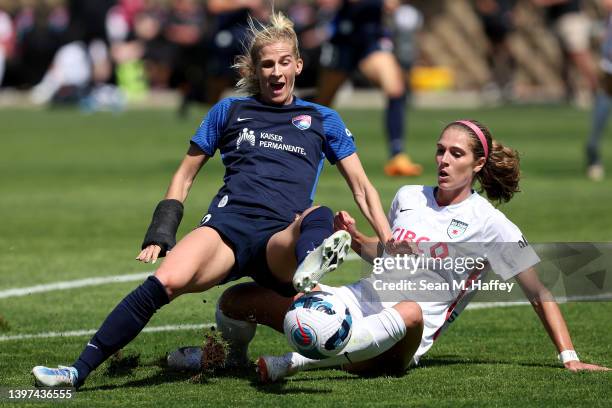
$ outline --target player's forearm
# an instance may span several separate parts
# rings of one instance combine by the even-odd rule
[[[564,318],[557,304],[547,290],[546,292],[531,301],[533,308],[538,315],[549,336],[557,349],[558,352],[574,349],[568,329]]]
[[[354,195],[355,201],[363,214],[375,231],[378,238],[381,242],[386,242],[391,235],[391,230],[387,218],[382,209],[382,205],[378,193],[369,182],[362,186],[359,190],[354,191]]]
[[[200,169],[207,161],[209,157],[204,154],[200,149],[192,144],[177,170],[174,174],[165,196],[165,199],[174,199],[184,203],[188,195],[190,189]]]
[[[193,183],[194,178],[184,174],[180,172],[174,174],[165,196],[165,199],[174,199],[184,203],[189,193],[191,187]]]
[[[351,248],[363,259],[367,262],[372,263],[373,261],[379,254],[380,241],[377,237],[373,237],[367,236],[359,231],[355,230],[355,231],[351,233],[352,239],[351,244]]]

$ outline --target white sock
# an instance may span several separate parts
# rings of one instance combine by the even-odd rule
[[[220,331],[223,338],[227,341],[229,346],[228,355],[228,361],[239,363],[248,360],[248,353],[247,355],[248,346],[255,334],[257,324],[233,319],[224,315],[217,305],[215,316],[217,327]]]
[[[406,327],[403,319],[398,311],[392,308],[387,308],[377,314],[368,316],[354,323],[350,340],[344,350],[338,355],[322,360],[315,360],[307,358],[297,353],[291,353],[291,370],[295,371],[338,366],[364,361],[377,356],[388,350],[396,343],[403,338],[406,332]]]

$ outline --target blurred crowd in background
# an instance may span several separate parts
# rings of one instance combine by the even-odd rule
[[[183,97],[183,109],[190,101],[213,102],[234,83],[235,73],[231,68],[235,55],[241,52],[249,14],[262,22],[269,17],[271,6],[269,0],[0,0],[0,87],[29,90],[33,103],[86,101],[111,104],[130,98],[144,98],[150,89],[178,89]],[[580,94],[592,96],[598,85],[598,56],[607,14],[605,0],[314,0],[275,0],[274,8],[285,12],[295,23],[306,68],[297,85],[301,89],[315,89],[322,61],[330,56],[326,46],[336,31],[352,31],[345,21],[338,22],[338,12],[346,3],[360,4],[350,17],[355,25],[363,23],[364,12],[379,19],[388,43],[381,46],[392,50],[406,75],[406,85],[419,90],[479,90],[507,100],[530,98],[576,100]],[[369,86],[366,77],[356,69],[351,78],[355,86]],[[342,47],[359,47],[364,44],[348,41]]]

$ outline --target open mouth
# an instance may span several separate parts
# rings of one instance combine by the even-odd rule
[[[447,177],[449,176],[447,172],[444,170],[439,170],[438,175],[440,177]]]
[[[282,91],[285,85],[284,83],[271,83],[270,86],[272,90],[274,93],[278,93]]]

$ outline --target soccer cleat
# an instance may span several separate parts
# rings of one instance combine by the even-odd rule
[[[203,364],[203,348],[198,346],[190,346],[186,347],[182,347],[168,354],[167,359],[167,365],[170,370],[178,371],[199,372],[206,368],[220,367],[225,368],[238,368],[249,367],[251,363],[246,355],[237,355],[235,353],[228,352],[222,364],[218,364],[217,362],[208,362],[207,364]]]
[[[411,160],[407,155],[403,153],[399,153],[392,157],[387,163],[384,168],[385,174],[389,176],[420,176],[423,170],[422,166],[414,163]]]
[[[168,354],[167,361],[168,368],[177,371],[183,371],[198,372],[202,370],[202,363],[201,365],[203,351],[201,346],[192,346],[190,347],[182,347]]]
[[[594,164],[589,166],[588,167],[587,172],[587,176],[590,180],[595,181],[602,181],[604,178],[605,174],[603,165],[599,164]]]
[[[291,370],[291,353],[288,353],[282,356],[261,356],[257,359],[256,368],[259,382],[264,383],[268,383],[275,382],[289,376],[293,375],[296,372]]]
[[[57,368],[50,368],[42,366],[37,366],[32,369],[32,373],[35,378],[35,382],[36,386],[51,387],[76,387],[78,379],[78,372],[75,367],[60,366]]]
[[[351,240],[350,234],[344,230],[337,231],[326,239],[313,251],[309,253],[303,261],[299,265],[293,278],[293,286],[299,292],[309,293],[319,282],[324,275],[336,269],[342,263],[350,248]]]

